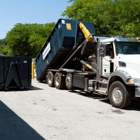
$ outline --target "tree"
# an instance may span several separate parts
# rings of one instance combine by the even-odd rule
[[[50,32],[54,26],[55,23],[39,24],[24,24],[18,23],[7,33],[6,40],[7,44],[11,50],[12,55],[17,56],[30,56],[35,57],[38,53],[40,49],[44,43],[47,37],[49,36]]]
[[[10,55],[11,53],[11,51],[9,47],[8,47],[5,39],[1,39],[0,42],[0,54],[6,55]]]
[[[112,35],[117,35],[121,34],[123,36],[130,37],[134,37],[139,36],[140,24],[140,4],[139,0],[97,0],[70,0],[68,1],[72,3],[69,7],[68,5],[66,9],[62,14],[63,17],[64,15],[67,19],[68,18],[79,20],[93,21],[95,25],[95,29],[97,33]]]

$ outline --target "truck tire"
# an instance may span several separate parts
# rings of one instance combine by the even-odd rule
[[[47,79],[47,82],[50,87],[54,87],[54,74],[50,71],[49,70],[47,77],[46,75]]]
[[[126,89],[126,87],[123,83],[119,81],[117,81],[113,82],[110,86],[109,91],[109,99],[112,105],[113,106],[117,108],[125,108],[130,105],[132,97],[131,94],[130,90],[131,91],[132,90]]]
[[[48,75],[46,75],[46,84],[48,84]]]
[[[72,75],[73,74],[69,73],[66,75],[65,82],[66,88],[69,90],[73,90],[74,86],[73,88],[72,79]]]
[[[61,75],[61,73],[57,72],[56,73],[54,79],[54,84],[57,89],[63,89],[64,87],[64,79]]]

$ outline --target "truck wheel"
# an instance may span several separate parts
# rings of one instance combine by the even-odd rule
[[[120,81],[116,81],[112,83],[109,89],[109,99],[112,105],[113,106],[117,108],[126,108],[131,102],[131,92],[130,94],[131,89],[130,91],[126,89],[125,85],[121,82]]]
[[[64,80],[60,73],[57,72],[55,75],[54,80],[54,84],[57,89],[61,89],[64,88]]]
[[[48,84],[48,75],[46,75],[46,84]]]
[[[49,70],[47,77],[46,75],[47,79],[47,82],[50,87],[54,87],[54,74],[50,71]]]
[[[69,73],[66,75],[65,82],[66,86],[68,90],[72,90],[73,89],[72,80],[72,75],[73,74]]]

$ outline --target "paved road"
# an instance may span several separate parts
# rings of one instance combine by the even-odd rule
[[[33,86],[30,90],[20,91],[7,91],[9,92],[0,91],[0,140],[63,140],[140,140],[140,101],[132,102],[131,106],[126,110],[122,110],[111,107],[108,101],[100,101],[101,97],[96,95],[90,95],[82,94],[79,92],[72,92],[65,90],[58,90],[54,88],[51,88],[47,85],[43,83],[38,83],[35,79],[31,81]]]

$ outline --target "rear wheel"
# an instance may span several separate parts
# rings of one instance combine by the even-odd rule
[[[69,72],[66,76],[65,81],[66,87],[68,90],[72,90],[73,89],[72,80],[72,74],[70,73]]]
[[[51,87],[54,87],[54,74],[50,71],[49,70],[47,77],[46,75],[48,85]]]
[[[48,84],[48,75],[46,75],[46,84]]]
[[[119,81],[116,81],[112,83],[109,89],[109,99],[112,105],[113,106],[117,108],[125,108],[130,105],[132,96],[131,95],[131,90],[127,89],[126,88],[126,87],[123,83]]]
[[[54,84],[57,89],[61,89],[64,88],[64,79],[61,74],[62,73],[58,73],[58,71],[55,75],[54,80]]]

